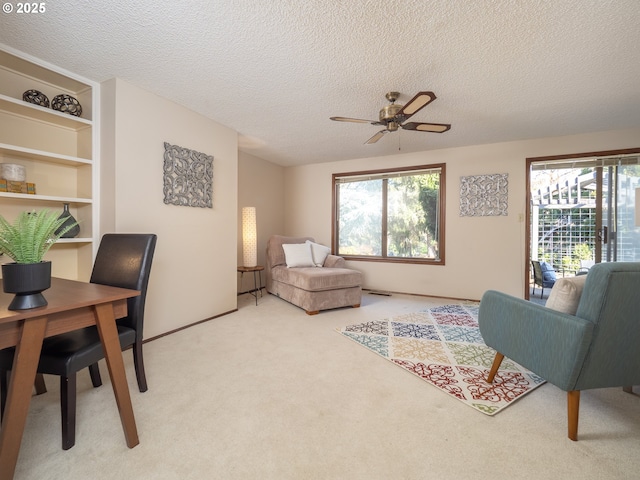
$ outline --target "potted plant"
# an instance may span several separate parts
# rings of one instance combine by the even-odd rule
[[[44,255],[58,239],[77,224],[77,221],[60,228],[67,221],[67,217],[60,217],[57,213],[46,210],[38,212],[22,212],[12,224],[0,214],[0,253],[5,254],[15,262],[2,264],[3,288],[5,293],[16,293],[15,297],[8,308],[14,310],[33,308],[48,305],[41,292],[49,288],[51,283],[51,261],[43,261]]]

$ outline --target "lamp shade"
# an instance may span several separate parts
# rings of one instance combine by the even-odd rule
[[[639,187],[635,189],[635,225],[639,227],[640,227],[640,187]]]
[[[257,266],[257,238],[256,215],[256,211],[255,207],[242,207],[242,231],[243,253],[243,266],[248,267],[253,267]]]

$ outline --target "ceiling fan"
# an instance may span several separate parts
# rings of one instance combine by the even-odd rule
[[[396,131],[400,128],[407,130],[412,130],[436,133],[443,133],[451,128],[450,124],[427,123],[415,122],[402,123],[437,98],[433,92],[425,91],[417,93],[405,106],[395,103],[400,94],[399,92],[387,92],[386,97],[390,104],[383,107],[379,113],[379,120],[369,120],[344,117],[330,117],[331,120],[337,121],[359,123],[369,123],[373,125],[380,125],[385,127],[364,143],[371,144],[375,143],[387,133]]]

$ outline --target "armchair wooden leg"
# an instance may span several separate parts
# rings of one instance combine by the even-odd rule
[[[627,393],[633,393],[633,387],[631,386],[625,386],[624,388],[623,386],[623,391]]]
[[[567,392],[567,400],[568,422],[568,438],[574,441],[577,441],[578,422],[579,414],[580,392],[576,390]]]
[[[488,383],[492,383],[504,357],[504,355],[499,352],[496,352],[492,366],[488,375],[487,380]]]

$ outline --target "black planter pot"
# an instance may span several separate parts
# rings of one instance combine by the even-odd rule
[[[10,263],[2,265],[3,289],[5,293],[15,293],[15,296],[8,308],[10,310],[19,310],[40,307],[47,305],[47,301],[44,297],[41,292],[51,287],[51,261],[44,261],[39,263],[27,264]]]

